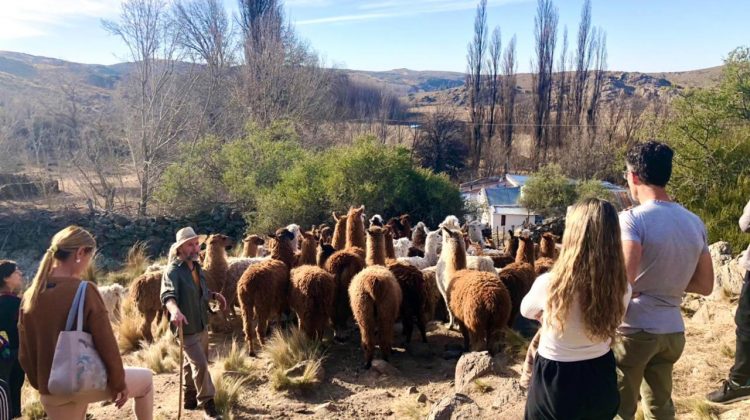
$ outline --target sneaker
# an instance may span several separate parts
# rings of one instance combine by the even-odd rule
[[[218,412],[215,406],[214,400],[210,399],[203,403],[204,415],[204,419],[209,420],[221,420],[222,418]]]
[[[721,389],[714,391],[707,395],[708,400],[715,403],[726,404],[750,398],[750,385],[742,386],[730,380],[723,380]]]
[[[187,410],[193,410],[197,409],[198,405],[197,396],[197,391],[185,391],[184,393],[183,408]]]

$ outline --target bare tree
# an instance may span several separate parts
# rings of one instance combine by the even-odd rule
[[[420,134],[415,136],[415,143],[413,149],[421,165],[439,173],[444,172],[455,178],[463,170],[468,151],[462,140],[462,128],[460,121],[456,118],[455,111],[448,107],[440,107],[434,112],[427,114],[421,126]]]
[[[486,66],[488,70],[487,78],[488,98],[486,141],[485,150],[492,149],[492,143],[497,130],[495,129],[499,119],[499,113],[502,100],[502,89],[500,77],[502,54],[501,32],[500,27],[496,27],[493,31],[489,46],[487,62]],[[485,175],[490,177],[495,171],[496,163],[491,154],[487,154],[485,161]]]
[[[319,57],[311,51],[307,44],[299,39],[291,26],[284,23],[285,19],[279,2],[275,0],[240,0],[240,24],[245,62],[243,68],[243,82],[239,95],[253,121],[265,126],[276,119],[285,118],[300,122],[325,120],[333,115],[333,103],[330,99],[333,80],[332,71],[325,69]]]
[[[567,27],[565,27],[563,33],[563,44],[561,54],[558,63],[558,83],[555,104],[556,108],[554,138],[554,146],[558,149],[564,146],[564,137],[567,131],[564,125],[565,121],[564,116],[566,111],[565,106],[566,102],[567,84],[566,64],[567,62],[568,35]]]
[[[476,174],[479,169],[482,147],[482,128],[484,123],[483,76],[484,57],[487,51],[487,0],[480,0],[476,10],[474,25],[473,38],[467,48],[467,74],[466,85],[468,89],[469,113],[470,130],[471,168]]]
[[[510,170],[510,162],[512,151],[513,133],[515,110],[517,61],[516,63],[516,37],[514,34],[505,50],[502,62],[502,88],[503,92],[502,97],[503,101],[501,122],[502,120],[502,139],[504,154],[504,161],[503,168],[505,174]]]
[[[590,0],[585,0],[581,13],[581,18],[579,23],[577,41],[577,48],[575,54],[575,71],[572,82],[572,106],[570,124],[576,125],[581,123],[581,115],[584,109],[589,73],[592,61],[594,36],[591,24],[591,4]]]
[[[147,214],[149,204],[153,191],[170,160],[172,147],[182,138],[187,137],[191,120],[189,113],[190,93],[195,82],[195,73],[191,66],[182,62],[179,48],[179,35],[163,1],[159,0],[127,0],[122,4],[119,21],[103,21],[104,29],[121,39],[127,48],[133,70],[128,81],[121,85],[123,99],[131,111],[124,116],[124,140],[127,144],[132,166],[140,186],[138,214],[142,216]],[[179,75],[177,69],[178,64],[180,69]]]
[[[594,72],[591,97],[587,111],[587,121],[590,133],[592,143],[596,135],[596,131],[599,103],[601,96],[602,87],[606,73],[607,61],[606,32],[599,30],[594,46],[595,54]]]
[[[532,64],[532,84],[534,107],[534,119],[532,164],[535,168],[539,167],[546,158],[549,144],[550,115],[553,77],[554,54],[557,32],[558,12],[551,0],[538,0],[537,13],[535,20],[535,60]]]

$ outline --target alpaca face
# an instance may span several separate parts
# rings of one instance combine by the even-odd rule
[[[243,240],[243,242],[255,245],[262,245],[266,242],[262,238],[257,235],[247,235]]]
[[[207,241],[207,247],[212,248],[223,248],[225,249],[230,248],[234,245],[232,240],[228,236],[220,234],[216,234],[210,236]]]

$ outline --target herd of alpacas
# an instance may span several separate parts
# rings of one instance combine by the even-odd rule
[[[395,322],[401,320],[404,346],[411,341],[415,323],[423,342],[427,343],[426,324],[432,320],[447,320],[449,327],[460,329],[466,351],[500,351],[506,328],[510,327],[518,315],[521,302],[537,276],[549,270],[557,256],[558,237],[546,232],[537,246],[526,232],[517,236],[509,230],[501,250],[486,243],[477,224],[461,225],[457,217],[449,216],[433,231],[420,222],[413,227],[407,214],[386,222],[378,214],[367,220],[362,207],[351,207],[344,218],[333,213],[334,228],[324,225],[305,231],[295,224],[277,230],[266,238],[250,235],[244,238],[241,257],[229,257],[226,251],[234,246],[232,239],[222,234],[208,235],[201,258],[209,289],[220,291],[227,299],[227,310],[213,315],[229,326],[238,306],[250,355],[256,355],[256,343],[264,345],[270,322],[280,322],[283,314],[295,313],[300,331],[310,338],[321,339],[327,328],[332,327],[335,341],[347,341],[347,326],[353,320],[359,328],[365,368],[370,368],[378,344],[383,359],[388,360],[391,351]],[[160,300],[160,287],[164,266],[154,265],[132,282],[128,293],[144,319],[140,329],[145,340],[152,342],[151,323],[162,318],[163,309]],[[115,285],[100,288],[111,313],[116,313],[126,289]]]

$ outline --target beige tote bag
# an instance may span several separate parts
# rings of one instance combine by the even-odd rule
[[[86,289],[88,282],[82,281],[77,291],[67,318],[65,330],[59,333],[48,383],[49,392],[53,395],[69,395],[93,391],[101,391],[106,389],[107,383],[107,376],[105,367],[94,345],[91,334],[82,331],[84,306]],[[76,329],[72,330],[74,319],[76,320]]]

